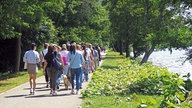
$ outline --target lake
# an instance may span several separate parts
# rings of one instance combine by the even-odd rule
[[[154,64],[154,65],[162,67],[167,67],[170,72],[173,73],[177,73],[182,77],[183,75],[187,75],[187,73],[190,73],[192,75],[192,66],[189,62],[190,61],[186,61],[183,65],[183,61],[184,61],[186,57],[185,53],[187,52],[184,50],[173,50],[171,55],[169,50],[165,50],[163,51],[155,51],[150,55],[149,60],[150,61]],[[190,79],[192,79],[192,76],[191,76],[190,75]]]

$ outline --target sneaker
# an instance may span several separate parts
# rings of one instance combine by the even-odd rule
[[[64,88],[67,90],[69,90],[69,87],[67,86]]]
[[[33,89],[31,87],[30,92],[31,95],[33,93]]]
[[[35,89],[33,89],[32,94],[33,96],[35,93]]]
[[[80,94],[79,90],[77,90],[76,93],[78,96]]]
[[[57,94],[55,91],[52,95],[52,96],[56,96]]]
[[[51,89],[50,94],[52,94],[53,93]]]
[[[35,91],[34,92],[33,90],[32,95],[35,95]]]
[[[74,90],[71,90],[71,94],[75,94]]]
[[[50,86],[47,84],[46,87],[47,88]]]
[[[59,89],[59,85],[57,85],[57,89]]]

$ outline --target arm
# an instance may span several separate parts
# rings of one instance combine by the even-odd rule
[[[82,56],[80,57],[82,64],[82,66],[85,70],[86,66],[85,61],[83,56],[84,55],[80,54]]]
[[[63,67],[64,65],[64,64],[61,54],[60,54],[59,58],[62,64]]]
[[[47,66],[47,62],[48,61],[44,60],[44,65],[43,70],[47,69],[46,68]],[[44,75],[45,73],[45,71],[44,71]]]
[[[27,53],[26,51],[23,57],[23,62],[27,62]]]
[[[43,65],[42,64],[43,56],[40,52],[40,68],[45,68],[41,66]]]
[[[36,57],[36,62],[39,63],[40,61],[39,53],[37,52],[36,51],[37,59]]]

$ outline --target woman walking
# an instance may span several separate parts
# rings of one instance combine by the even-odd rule
[[[34,94],[33,95],[35,94],[36,82],[36,75],[38,71],[37,63],[41,62],[40,61],[39,54],[36,50],[35,52],[36,48],[36,44],[34,43],[32,43],[31,48],[31,50],[27,51],[24,55],[23,60],[26,64],[27,62],[27,69],[29,76],[30,90],[30,94]]]
[[[68,55],[68,61],[70,62],[71,74],[71,81],[72,87],[71,94],[75,94],[74,87],[74,78],[76,78],[76,94],[79,94],[80,84],[80,75],[82,72],[82,66],[84,66],[84,59],[80,52],[76,51],[76,44],[74,43],[72,43],[70,49],[70,51]]]
[[[57,95],[56,91],[57,83],[57,78],[59,70],[54,67],[53,64],[54,66],[53,61],[53,57],[55,57],[53,56],[58,57],[58,58],[61,62],[62,60],[61,56],[60,58],[56,55],[58,55],[57,50],[57,46],[55,45],[51,45],[53,44],[49,45],[48,49],[48,53],[45,55],[44,60],[45,66],[44,64],[44,69],[47,68],[47,71],[50,78],[50,87],[51,89],[50,94],[54,95],[52,96]]]

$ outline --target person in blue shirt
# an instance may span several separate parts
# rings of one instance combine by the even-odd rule
[[[70,64],[71,72],[71,81],[72,87],[71,94],[75,94],[74,87],[74,80],[76,77],[76,94],[79,94],[80,84],[80,75],[82,72],[82,66],[84,66],[84,59],[82,55],[79,51],[76,51],[76,43],[72,43],[70,47],[70,50],[68,54],[68,60]]]

